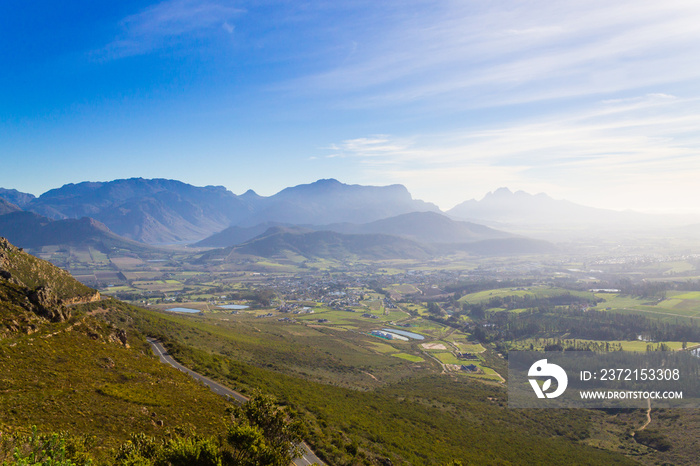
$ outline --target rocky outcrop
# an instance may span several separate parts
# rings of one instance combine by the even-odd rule
[[[71,315],[71,311],[67,308],[50,287],[41,286],[30,292],[28,296],[30,301],[34,307],[33,311],[40,316],[48,319],[53,322],[63,322],[69,319]]]
[[[90,303],[102,300],[101,293],[100,295],[99,291],[95,291],[94,294],[87,296],[80,296],[68,299],[63,300],[63,303],[67,305],[82,304]]]
[[[30,312],[36,317],[42,318],[52,322],[63,322],[70,319],[72,313],[70,306],[76,304],[90,303],[101,299],[100,293],[76,281],[69,273],[31,255],[14,246],[4,238],[0,238],[0,302],[4,301],[5,307],[14,306],[16,310],[22,309]],[[8,324],[7,328],[17,327]]]
[[[119,329],[114,333],[110,334],[109,339],[110,342],[120,344],[126,348],[129,348],[130,346],[127,341],[127,332],[123,329]]]

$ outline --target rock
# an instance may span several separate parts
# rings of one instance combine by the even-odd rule
[[[114,333],[110,334],[109,339],[109,341],[115,343],[123,345],[126,349],[130,347],[128,343],[127,342],[127,334],[125,330],[123,329],[119,329]]]
[[[103,368],[108,369],[114,368],[116,364],[115,363],[111,358],[107,357],[101,359],[102,364],[101,365]]]
[[[53,322],[63,322],[69,319],[71,315],[71,311],[63,305],[63,304],[50,287],[41,286],[30,292],[28,296],[30,301],[35,306],[35,312],[39,315],[47,318]]]
[[[123,329],[119,329],[119,330],[117,333],[117,337],[119,340],[125,347],[128,346],[127,341],[127,334],[125,330]]]

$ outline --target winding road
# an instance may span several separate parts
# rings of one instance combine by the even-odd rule
[[[180,364],[167,353],[167,351],[158,340],[149,337],[147,340],[151,346],[154,354],[158,356],[161,362],[168,364],[177,369],[187,374],[206,385],[215,393],[225,397],[231,401],[241,404],[247,402],[249,398],[190,369]],[[322,465],[326,464],[316,456],[304,442],[302,446],[304,450],[303,456],[294,460],[293,464],[297,466],[306,466],[314,464]]]

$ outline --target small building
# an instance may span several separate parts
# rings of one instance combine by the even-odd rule
[[[395,338],[392,334],[384,332],[378,330],[374,330],[370,332],[371,335],[379,337],[385,339],[389,340],[393,340]]]

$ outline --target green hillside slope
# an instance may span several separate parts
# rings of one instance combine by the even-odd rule
[[[53,465],[94,464],[220,464],[225,455],[251,458],[259,464],[288,464],[289,442],[274,444],[248,411],[233,411],[238,417],[234,419],[231,414],[232,405],[190,377],[159,361],[153,354],[143,334],[128,325],[124,304],[113,300],[101,300],[99,293],[77,282],[67,273],[30,255],[0,238],[0,464],[49,464]],[[284,422],[287,412],[263,403],[257,410]],[[231,433],[247,433],[242,439]],[[32,434],[33,429],[47,435]]]

